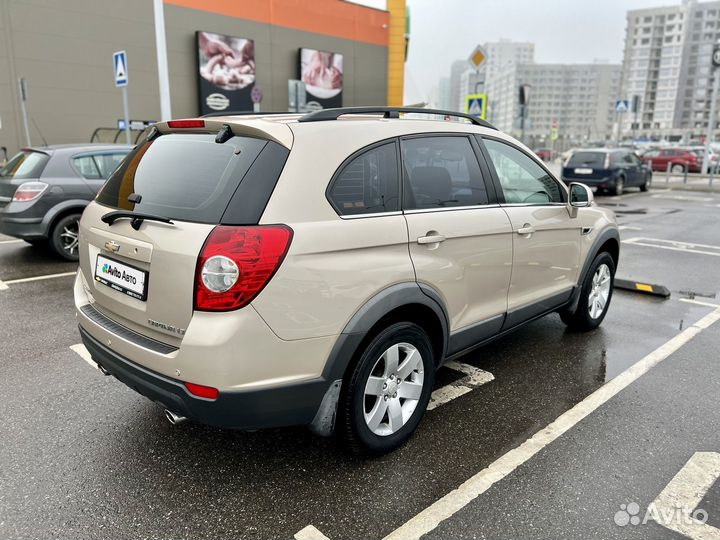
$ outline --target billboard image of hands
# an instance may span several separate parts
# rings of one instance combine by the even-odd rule
[[[207,32],[196,31],[198,51],[199,106],[201,114],[226,110],[231,111],[250,111],[253,107],[250,95],[255,82],[255,60],[253,40]]]
[[[342,107],[343,72],[343,54],[306,48],[300,48],[300,78],[306,87],[308,107],[323,108]]]

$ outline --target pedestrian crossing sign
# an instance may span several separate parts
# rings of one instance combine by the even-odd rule
[[[479,119],[486,119],[487,99],[487,94],[471,94],[466,96],[466,102],[465,111],[466,113]]]

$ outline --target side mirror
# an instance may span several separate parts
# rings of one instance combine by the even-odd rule
[[[568,200],[568,211],[571,218],[575,218],[577,215],[577,208],[588,207],[592,205],[594,198],[592,190],[585,184],[573,182],[569,184]]]

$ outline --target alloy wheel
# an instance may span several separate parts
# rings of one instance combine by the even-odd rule
[[[75,256],[79,242],[79,220],[75,220],[64,227],[62,232],[60,234],[60,238],[61,246],[64,252],[72,256]]]
[[[605,264],[601,264],[596,270],[593,276],[591,288],[588,299],[588,308],[589,314],[592,319],[597,319],[603,314],[609,298],[611,283],[611,276],[609,267]]]
[[[396,433],[406,424],[413,414],[421,397],[425,380],[423,361],[421,354],[413,345],[404,342],[392,345],[382,354],[373,367],[365,387],[364,396],[364,418],[367,426],[375,435],[384,436]]]

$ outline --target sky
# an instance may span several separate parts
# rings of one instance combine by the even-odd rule
[[[411,17],[410,45],[405,75],[405,103],[427,101],[434,87],[442,76],[449,76],[450,64],[457,59],[466,59],[477,44],[505,39],[535,43],[535,61],[539,63],[588,63],[599,60],[615,63],[621,63],[623,53],[627,10],[680,4],[682,0],[407,0]]]

